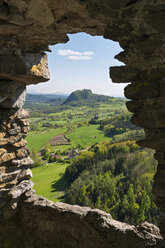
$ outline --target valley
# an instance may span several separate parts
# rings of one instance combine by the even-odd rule
[[[154,204],[151,191],[153,178],[157,165],[153,156],[153,152],[148,149],[139,148],[135,143],[135,141],[144,137],[144,132],[130,123],[131,114],[126,109],[125,105],[126,99],[116,98],[104,96],[99,97],[88,90],[74,92],[67,98],[63,97],[62,99],[55,98],[55,103],[53,99],[41,97],[35,97],[26,102],[26,107],[30,112],[30,131],[27,138],[28,144],[34,164],[32,169],[33,175],[32,179],[35,184],[34,188],[37,194],[45,197],[55,202],[59,201],[86,206],[93,208],[99,208],[111,214],[115,219],[132,224],[137,224],[142,221],[147,220],[157,224],[159,217],[159,211]]]

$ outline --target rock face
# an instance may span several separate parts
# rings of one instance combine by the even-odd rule
[[[36,196],[34,191],[29,191],[24,194],[24,203],[23,201],[17,206],[17,210],[14,214],[13,219],[6,214],[7,219],[0,219],[0,229],[1,233],[0,240],[2,247],[20,248],[39,247],[59,248],[63,247],[72,248],[100,248],[104,247],[113,248],[121,248],[130,247],[139,248],[144,247],[163,248],[164,246],[163,241],[158,228],[155,226],[146,222],[136,227],[113,220],[111,216],[103,211],[96,209],[93,210],[86,207],[72,206],[67,204],[59,203],[54,204],[54,203],[41,197]],[[8,231],[7,239],[5,239],[6,233]],[[15,223],[13,224],[14,219]]]
[[[160,225],[161,235],[165,236],[165,154],[165,37],[165,4],[164,0],[91,0],[46,0],[20,0],[0,0],[0,117],[0,234],[0,246],[4,248],[55,247],[66,247],[71,248],[78,247],[89,248],[116,247],[120,248],[139,247],[165,247],[164,243],[157,228],[151,224],[145,223],[136,227],[125,224],[112,220],[111,216],[101,211],[64,204],[55,204],[43,198],[36,196],[32,189],[33,185],[30,181],[32,174],[29,168],[32,163],[25,139],[28,129],[28,113],[22,109],[26,94],[26,85],[47,81],[49,77],[47,58],[45,51],[49,51],[49,45],[68,42],[67,33],[85,32],[92,35],[101,35],[108,39],[118,41],[123,51],[115,57],[126,65],[110,68],[110,76],[115,83],[132,82],[125,89],[125,96],[132,100],[127,103],[127,108],[134,113],[131,122],[145,129],[146,139],[138,142],[139,145],[151,148],[156,150],[155,157],[159,162],[157,174],[155,175],[153,191],[156,198],[156,204],[160,207],[162,214]]]

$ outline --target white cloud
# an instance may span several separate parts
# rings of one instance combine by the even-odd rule
[[[66,59],[73,60],[89,60],[93,58],[91,57],[95,54],[91,51],[79,52],[78,51],[68,50],[58,50],[58,54],[61,56],[65,56],[68,58]]]
[[[88,52],[84,52],[83,55],[87,55],[92,56],[94,53],[91,51],[86,51]]]
[[[68,56],[67,59],[72,60],[89,60],[93,58],[90,56]]]
[[[58,50],[58,54],[62,56],[75,55],[82,55],[82,53],[81,52],[77,52],[72,50]]]

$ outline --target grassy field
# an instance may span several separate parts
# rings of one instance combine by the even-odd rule
[[[61,133],[65,132],[65,129],[53,129],[55,130],[50,130],[47,132],[41,133],[43,132],[39,133],[30,135],[27,137],[28,147],[30,150],[31,152],[34,148],[35,152],[39,152],[44,145],[45,144],[55,136]]]
[[[50,163],[46,165],[32,169],[33,175],[32,181],[35,183],[34,189],[36,190],[37,194],[47,198],[55,202],[59,201],[63,201],[63,197],[65,189],[65,182],[63,178],[63,175],[69,163],[59,163]],[[51,148],[56,150],[60,149],[61,151],[68,149],[73,146],[77,146],[79,143],[82,147],[86,148],[97,142],[107,141],[110,138],[105,137],[103,132],[98,129],[99,125],[90,125],[75,129],[75,130],[66,136],[71,139],[71,145],[67,145],[55,146]],[[41,149],[43,145],[56,135],[65,131],[66,130],[59,129],[57,130],[52,130],[48,132],[39,134],[35,134],[31,135],[27,138],[28,142],[28,146],[32,151],[33,147],[37,153]]]
[[[63,175],[68,164],[56,163],[52,163],[41,167],[34,168],[32,169],[33,175],[32,181],[35,183],[34,189],[35,189],[37,194],[41,196],[45,197],[55,202],[59,201],[63,201],[62,196],[63,198],[65,187],[65,182],[62,176]]]
[[[86,126],[78,128],[74,131],[66,136],[71,139],[71,143],[73,146],[77,146],[79,143],[82,147],[86,148],[91,146],[95,143],[97,142],[101,142],[110,140],[110,138],[104,136],[104,132],[98,129],[99,127],[99,125],[88,125],[90,126]]]

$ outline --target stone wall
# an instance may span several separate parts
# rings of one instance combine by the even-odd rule
[[[112,220],[111,216],[99,210],[95,210],[59,203],[55,204],[43,198],[36,196],[32,189],[33,184],[30,180],[32,174],[29,168],[32,163],[25,139],[28,129],[28,113],[22,109],[26,94],[26,85],[44,82],[49,79],[49,75],[46,51],[50,51],[49,45],[66,42],[68,41],[67,33],[85,32],[92,35],[101,35],[108,39],[118,41],[124,50],[115,57],[119,60],[124,62],[125,66],[110,68],[110,76],[115,83],[132,82],[125,89],[125,96],[132,100],[127,103],[127,108],[133,113],[132,122],[145,129],[146,139],[137,143],[142,146],[151,148],[156,150],[155,158],[159,161],[158,171],[155,177],[153,191],[156,198],[156,204],[161,208],[162,218],[160,225],[161,234],[165,236],[165,181],[164,177],[165,151],[165,104],[164,100],[165,90],[165,20],[164,16],[165,10],[165,0],[57,0],[35,0],[0,0],[0,43],[1,47],[0,56],[0,191],[0,244],[2,248],[57,247],[73,248],[78,247],[88,248],[116,247],[120,248],[139,247],[165,247],[157,227],[151,224],[145,223],[137,227],[132,226]]]

